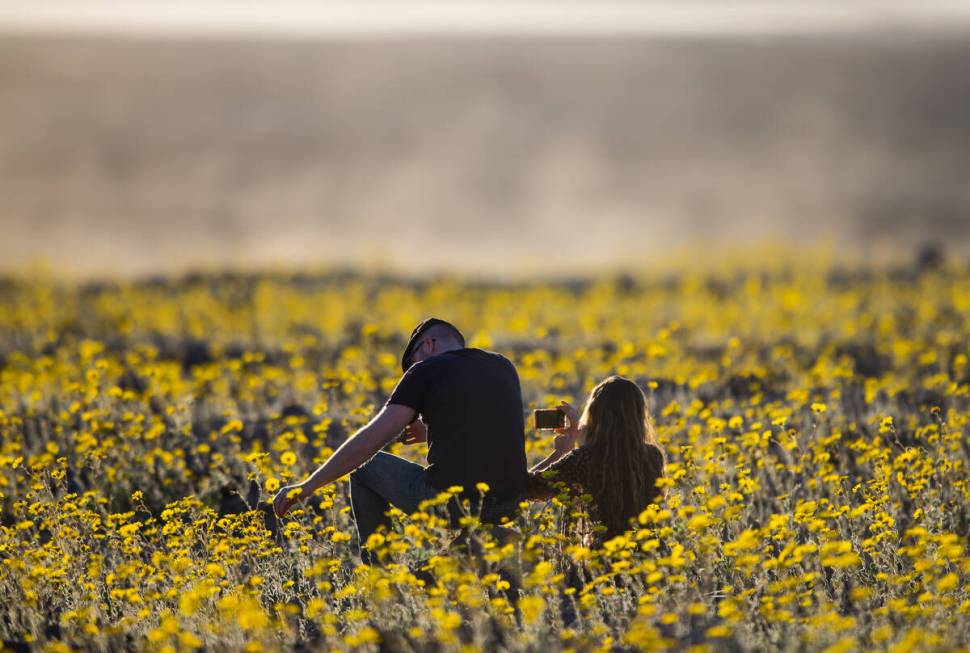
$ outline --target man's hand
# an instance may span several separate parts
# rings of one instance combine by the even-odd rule
[[[427,426],[420,420],[416,420],[404,428],[402,437],[399,440],[404,444],[413,444],[425,442],[427,441]]]
[[[278,518],[282,518],[293,505],[307,498],[308,493],[305,490],[302,483],[295,484],[282,487],[275,496],[273,500],[273,508],[275,513]]]

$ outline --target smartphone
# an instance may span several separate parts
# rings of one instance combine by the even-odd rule
[[[562,410],[555,409],[537,409],[534,411],[535,429],[553,429],[565,427],[565,414]]]

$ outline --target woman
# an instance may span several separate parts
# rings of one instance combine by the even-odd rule
[[[661,495],[655,481],[664,474],[664,456],[657,443],[643,393],[635,383],[623,377],[610,376],[592,390],[581,418],[574,407],[563,401],[559,408],[567,415],[568,425],[559,430],[554,442],[554,452],[530,470],[530,486],[526,495],[533,500],[544,500],[556,495],[563,483],[569,493],[575,495],[589,494],[592,498],[590,517],[605,528],[600,528],[600,542],[620,534],[630,528],[630,521]],[[573,448],[578,440],[581,446]]]

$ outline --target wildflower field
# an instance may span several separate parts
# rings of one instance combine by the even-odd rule
[[[656,649],[845,651],[970,650],[970,490],[968,486],[970,399],[970,267],[852,269],[793,262],[700,274],[589,277],[538,283],[419,281],[361,273],[200,275],[126,283],[69,284],[10,277],[0,283],[0,638],[10,650],[201,650],[574,651]],[[570,528],[584,506],[560,499],[524,505],[511,536],[498,540],[467,518],[476,546],[459,550],[435,507],[396,520],[393,531],[374,536],[383,564],[360,566],[345,479],[276,524],[261,507],[281,485],[303,477],[381,406],[400,375],[399,357],[408,332],[429,314],[452,320],[474,345],[502,352],[517,363],[527,410],[568,400],[580,406],[591,386],[614,372],[636,380],[646,392],[666,458],[665,498],[639,515],[633,531],[590,551]],[[531,429],[526,428],[530,462],[551,452],[551,436]],[[423,462],[424,447],[392,444],[389,450]]]

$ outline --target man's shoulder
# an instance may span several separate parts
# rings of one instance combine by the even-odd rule
[[[498,353],[475,348],[464,348],[456,350],[452,350],[432,357],[413,365],[408,374],[416,379],[427,380],[471,375],[476,377],[483,373],[490,375],[497,373],[510,379],[518,379],[518,373],[513,363],[506,357]]]
[[[476,361],[504,365],[514,369],[514,364],[505,356],[497,352],[475,348],[466,347],[461,349],[453,350],[427,360],[441,359],[441,362],[445,364],[457,361]]]

